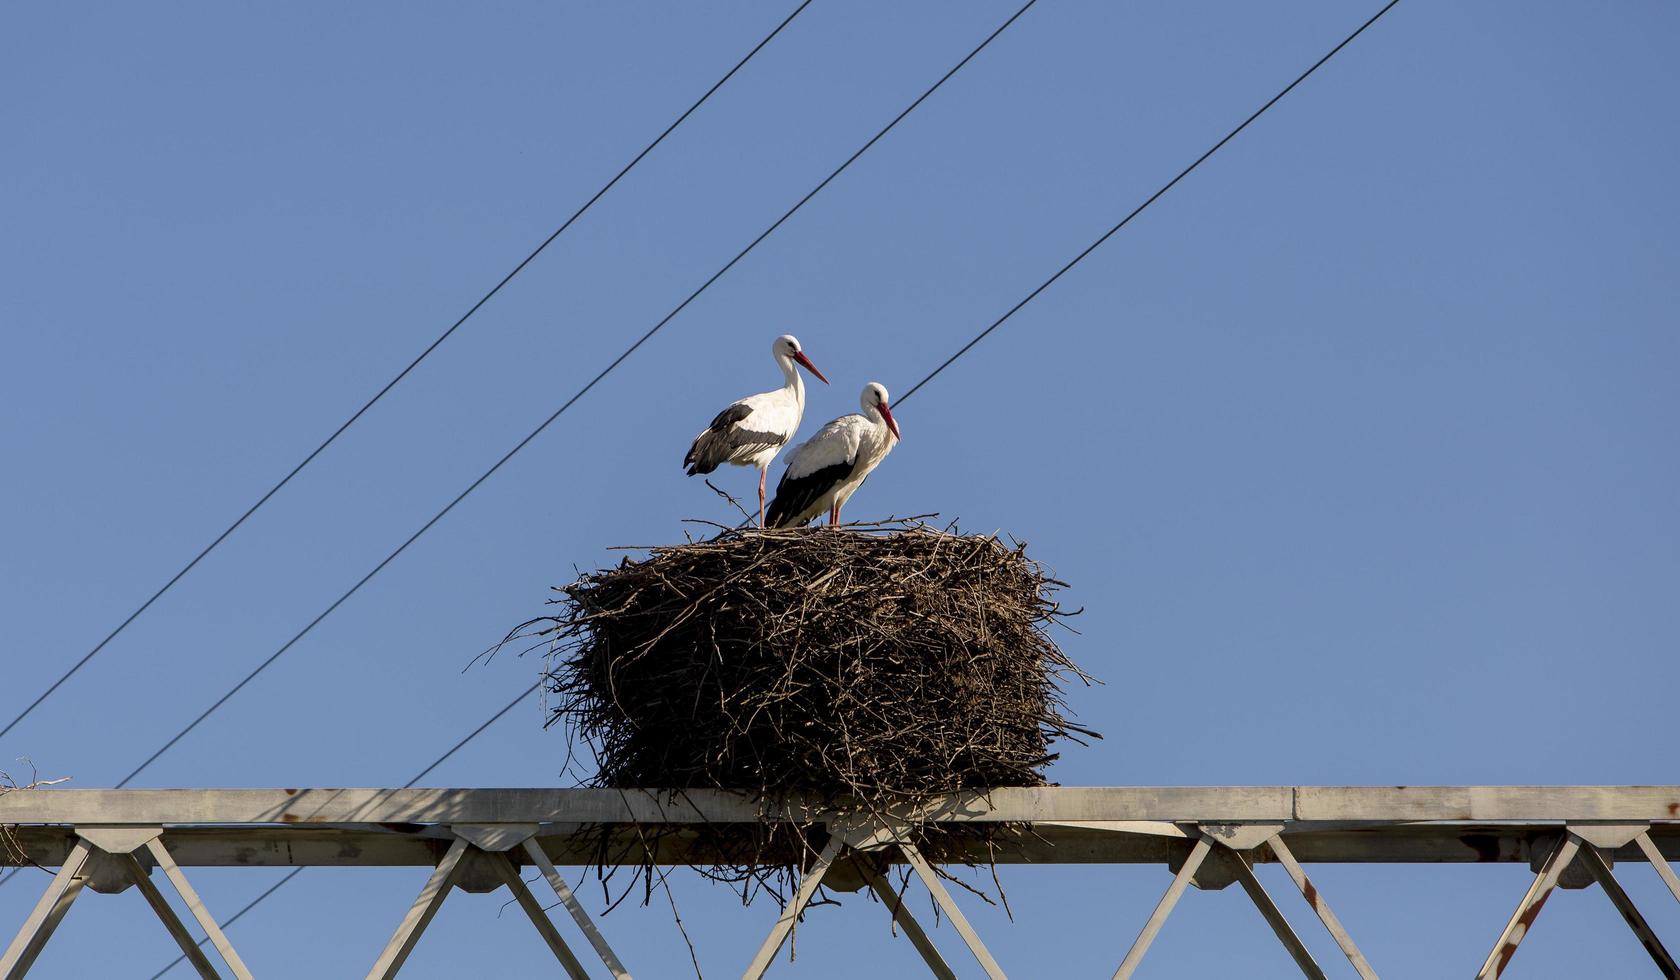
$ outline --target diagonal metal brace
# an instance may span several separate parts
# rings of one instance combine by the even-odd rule
[[[253,980],[253,976],[220,927],[215,917],[211,914],[162,842],[161,837],[151,837],[145,846],[157,862],[230,969],[239,980]]]
[[[842,834],[834,833],[811,867],[801,879],[793,899],[782,910],[771,931],[743,975],[743,980],[758,980],[763,977],[791,931],[795,922],[813,896],[822,879],[838,856],[843,844]]]
[[[1559,876],[1575,857],[1580,847],[1581,839],[1572,833],[1567,833],[1545,862],[1516,908],[1476,976],[1476,980],[1495,980],[1503,972],[1557,884]]]
[[[1376,973],[1316,887],[1296,860],[1280,836],[1274,835],[1266,843],[1310,906],[1318,916],[1362,980],[1379,980]]]
[[[598,955],[616,980],[632,980],[630,974],[550,859],[533,837],[522,842],[525,852],[541,871],[553,891],[569,912]]]
[[[1289,924],[1286,918],[1263,888],[1245,855],[1232,852],[1238,882],[1249,896],[1304,974],[1310,980],[1327,980],[1327,976],[1319,966]]]
[[[78,877],[92,850],[87,841],[78,839],[64,862],[4,953],[0,955],[0,978],[7,980],[22,980],[85,884],[85,879]]]
[[[1589,844],[1581,849],[1580,859],[1598,882],[1653,960],[1663,976],[1669,980],[1680,980],[1680,966],[1668,952],[1628,895],[1615,878],[1609,865],[1597,848]]]
[[[367,976],[368,980],[390,980],[394,978],[426,928],[433,919],[449,891],[469,845],[466,839],[457,837],[432,873]]]
[[[915,846],[907,841],[899,840],[899,847],[906,860],[910,864],[963,939],[990,980],[1006,980],[1005,974],[989,952],[952,897]]]
[[[1635,840],[1643,853],[1677,900],[1680,901],[1680,879],[1651,839],[1647,831],[1638,835]]]
[[[1162,927],[1166,919],[1182,896],[1194,875],[1210,852],[1212,846],[1208,837],[1203,836],[1196,841],[1187,857],[1113,976],[1113,980],[1129,980]]]
[[[906,936],[928,965],[932,973],[941,980],[957,980],[955,974],[904,902],[904,896],[894,891],[886,879],[875,868],[864,866],[862,872],[866,882],[891,913],[895,922],[904,930]]]
[[[504,851],[489,854],[489,862],[543,938],[571,980],[589,980],[588,973],[559,933],[540,904],[531,893]]]

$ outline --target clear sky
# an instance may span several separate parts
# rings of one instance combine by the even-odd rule
[[[1409,1],[898,412],[906,438],[847,510],[858,519],[929,511],[1026,540],[1088,610],[1065,648],[1105,684],[1070,699],[1105,742],[1068,750],[1053,778],[1074,784],[1677,783],[1673,704],[1680,619],[1680,422],[1674,5]],[[0,361],[6,719],[100,638],[531,249],[793,7],[795,3],[638,4],[509,2],[492,4],[22,4],[0,14]],[[904,391],[1376,10],[1369,4],[1044,1],[431,533],[136,782],[145,786],[400,785],[536,677],[533,659],[462,668],[579,569],[613,560],[610,546],[677,541],[684,517],[723,518],[720,502],[677,464],[693,433],[731,398],[775,385],[768,340],[793,331],[835,385],[812,392],[806,427],[850,410],[867,379]],[[316,464],[0,745],[79,787],[111,785],[337,596],[1001,22],[1017,2],[819,1]],[[1322,889],[1385,977],[1462,976],[1481,959],[1526,885],[1524,867],[1321,867]],[[1169,879],[1161,867],[1005,869],[1014,916],[969,903],[996,956],[1019,976],[1108,976]],[[413,870],[305,873],[231,931],[259,974],[348,976],[366,969],[426,875]],[[1293,966],[1238,889],[1187,895],[1144,964],[1148,977],[1293,977]],[[548,955],[528,924],[494,897],[454,895],[413,957],[405,977],[533,975]],[[1559,894],[1518,956],[1516,977],[1643,976],[1650,963],[1597,889]],[[134,892],[82,899],[39,965],[43,977],[148,976],[175,954]],[[855,900],[809,917],[790,978],[911,974],[918,963],[879,905]],[[565,748],[533,699],[428,777],[429,786],[555,786]],[[774,916],[679,873],[674,893],[709,977],[738,972]],[[602,925],[641,977],[682,976],[689,957],[665,907],[618,909]],[[1670,943],[1680,942],[1680,911],[1646,867],[1619,875]],[[225,916],[278,873],[197,871],[192,878]],[[1347,967],[1275,867],[1264,878],[1330,970]],[[0,890],[0,922],[13,929],[46,881],[35,871]],[[750,495],[752,474],[736,469],[722,483]]]

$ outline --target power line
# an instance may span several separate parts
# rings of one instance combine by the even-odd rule
[[[1029,0],[957,63],[746,246],[619,355],[380,562],[299,631],[116,784],[116,788],[123,788],[283,655],[494,474],[630,356],[864,154],[1039,1]]]
[[[1400,0],[1389,0],[1388,3],[1219,141],[1030,293],[896,400],[900,403],[948,367],[1112,236],[1323,65],[1394,7]],[[523,691],[511,702],[494,714],[427,767],[403,788],[409,788],[508,713],[542,684],[541,679]],[[224,925],[230,924],[303,870],[300,866],[238,911]],[[184,960],[183,955],[153,976],[155,980]],[[199,945],[209,942],[207,937]]]
[[[67,681],[253,515],[399,383],[622,179],[632,169],[703,104],[813,1],[804,0],[793,11],[645,147],[457,320],[435,339],[416,357],[341,424],[321,443],[126,618],[11,720],[0,732],[2,738]]]
[[[1390,1],[1349,35],[1154,193],[1065,264],[1024,298],[971,339],[952,355],[896,400],[901,403],[956,361],[1129,223],[1311,75],[1396,5],[1400,0]]]

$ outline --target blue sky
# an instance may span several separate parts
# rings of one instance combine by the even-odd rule
[[[907,439],[847,509],[856,519],[928,511],[1024,539],[1088,611],[1065,648],[1106,685],[1072,693],[1073,708],[1107,740],[1066,754],[1053,778],[1080,784],[1674,783],[1672,700],[1680,619],[1680,411],[1673,63],[1680,13],[1670,4],[1406,3],[899,412]],[[485,291],[792,8],[786,4],[27,5],[8,10],[0,37],[0,270],[4,566],[7,718],[75,660]],[[812,393],[809,424],[852,410],[864,380],[903,391],[1186,164],[1376,9],[1334,2],[1153,4],[1045,0],[372,584],[137,781],[144,786],[399,785],[537,676],[529,658],[461,668],[579,569],[612,560],[608,547],[678,540],[686,517],[721,518],[717,499],[676,466],[694,431],[731,398],[774,385],[768,339],[793,331],[835,385]],[[0,745],[80,787],[111,785],[344,590],[1007,17],[1016,3],[817,3],[314,466]],[[1527,883],[1516,867],[1319,868],[1321,887],[1384,976],[1432,977],[1473,968]],[[970,910],[1001,962],[1021,975],[1107,976],[1169,879],[1159,867],[1006,870],[1015,923],[982,906]],[[247,961],[269,975],[345,975],[367,968],[425,874],[308,871],[231,931]],[[1149,977],[1294,976],[1260,918],[1235,889],[1187,896],[1145,962]],[[529,926],[490,897],[455,895],[410,961],[405,977],[530,974],[547,955]],[[80,901],[38,968],[46,976],[148,976],[174,952],[133,893]],[[1646,958],[1597,889],[1553,900],[1512,976],[1644,975]],[[917,962],[877,905],[855,901],[810,918],[789,976],[900,975]],[[430,775],[429,785],[554,785],[564,748],[533,700]],[[740,970],[772,916],[681,874],[674,892],[709,976]],[[640,976],[681,976],[689,956],[665,909],[620,909],[602,922]],[[270,873],[197,871],[194,881],[224,915],[272,882]],[[1647,868],[1620,874],[1660,932],[1680,942],[1680,913]],[[1344,966],[1280,874],[1266,879],[1327,967]],[[0,887],[0,922],[19,922],[45,878]]]

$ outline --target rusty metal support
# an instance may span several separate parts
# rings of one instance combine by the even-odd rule
[[[369,980],[391,980],[397,973],[440,907],[449,890],[469,845],[468,840],[456,838],[425,884],[367,976]]]
[[[1476,976],[1476,980],[1494,980],[1501,975],[1557,885],[1559,876],[1575,857],[1580,847],[1580,839],[1571,833],[1565,835],[1544,863],[1507,923]]]
[[[1598,882],[1667,980],[1680,980],[1680,966],[1668,952],[1638,909],[1614,876],[1609,864],[1596,847],[1589,845],[1581,848],[1579,859]]]
[[[86,841],[78,840],[65,862],[60,868],[0,959],[0,979],[19,980],[25,975],[85,884],[85,880],[78,877],[92,849]]]
[[[1255,874],[1246,856],[1234,851],[1229,855],[1233,858],[1238,882],[1259,910],[1308,980],[1329,980],[1296,934],[1281,911],[1272,900]]]
[[[905,904],[903,895],[896,893],[882,875],[872,868],[863,867],[862,873],[866,882],[890,912],[894,920],[904,931],[906,936],[928,965],[932,973],[941,980],[957,980],[956,975]]]
[[[784,907],[766,939],[743,975],[743,980],[758,980],[763,977],[792,930],[796,921],[814,894],[816,889],[838,855],[843,845],[841,834],[831,834],[830,839],[811,867],[803,876],[792,900]]]
[[[616,980],[631,980],[631,975],[625,967],[592,919],[587,913],[553,863],[534,838],[527,838],[523,843],[524,850],[541,871],[550,887],[568,911],[596,952]]]
[[[1362,980],[1379,980],[1376,973],[1316,887],[1296,860],[1280,835],[1273,835],[1266,843],[1310,906],[1318,916]]]
[[[1112,980],[1129,980],[1196,872],[1211,850],[1210,840],[1204,836],[1197,839],[1188,856],[1148,919],[1114,975]]]

